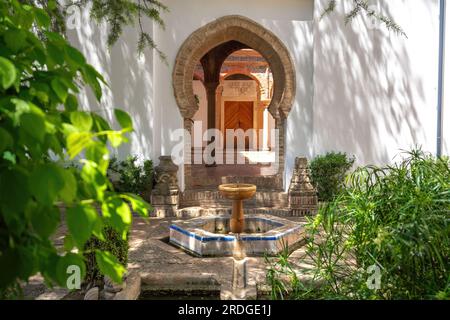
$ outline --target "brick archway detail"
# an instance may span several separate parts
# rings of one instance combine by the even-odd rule
[[[177,55],[173,72],[173,87],[176,100],[183,119],[192,119],[198,108],[193,92],[192,83],[195,67],[204,55],[214,48],[229,41],[238,41],[259,52],[269,63],[274,78],[274,90],[269,108],[270,112],[275,119],[282,120],[286,119],[292,107],[295,96],[296,84],[294,65],[287,48],[278,37],[261,25],[243,16],[233,15],[220,18],[200,28],[190,35],[182,45]]]

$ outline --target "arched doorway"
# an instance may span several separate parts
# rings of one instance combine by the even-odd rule
[[[272,176],[257,180],[266,183],[271,187],[280,189],[283,187],[285,122],[293,103],[296,85],[294,67],[288,51],[282,42],[271,32],[250,19],[240,16],[228,16],[216,20],[199,29],[189,36],[182,46],[177,56],[173,73],[173,87],[178,106],[183,117],[185,129],[192,133],[193,119],[199,108],[198,99],[194,93],[192,82],[194,78],[194,73],[199,61],[205,66],[212,66],[208,73],[204,75],[203,81],[208,102],[207,128],[217,128],[216,96],[220,81],[220,68],[224,60],[233,52],[244,49],[251,49],[260,53],[269,63],[273,78],[273,87],[271,91],[271,100],[267,109],[274,121],[274,127],[278,129],[276,157],[277,169]],[[184,169],[186,188],[194,186],[191,165],[188,161]],[[186,141],[185,152],[191,150],[191,141]]]

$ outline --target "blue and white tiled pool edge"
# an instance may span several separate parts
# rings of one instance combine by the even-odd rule
[[[238,240],[237,239],[238,235],[232,234],[220,234],[212,233],[202,229],[202,225],[207,221],[212,221],[216,219],[224,220],[228,220],[230,216],[206,216],[183,221],[174,221],[170,228],[170,242],[175,245],[198,256],[204,257],[209,256],[232,256]],[[286,244],[290,247],[299,242],[304,240],[304,232],[303,225],[286,219],[269,215],[259,214],[245,216],[248,221],[253,220],[264,220],[264,222],[275,225],[276,227],[266,232],[246,234],[248,233],[239,234],[240,242],[240,247],[245,250],[246,256],[252,256],[275,255],[281,252],[285,248]]]

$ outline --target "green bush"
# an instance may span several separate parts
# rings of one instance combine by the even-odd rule
[[[448,158],[434,158],[419,151],[413,151],[398,164],[383,168],[371,167],[359,169],[350,176],[348,187],[334,200],[321,208],[318,215],[308,225],[310,240],[307,245],[308,256],[313,260],[313,273],[316,280],[322,281],[323,285],[318,288],[306,288],[298,284],[293,285],[294,298],[397,299],[435,299],[450,298],[450,242],[449,238],[450,198],[450,162]],[[368,267],[379,268],[381,276],[378,289],[370,288],[367,284],[372,273]],[[272,273],[272,283],[278,286],[273,292],[286,292],[275,280]],[[298,280],[285,265],[277,268],[283,270]]]
[[[110,165],[108,169],[108,177],[113,183],[116,191],[133,193],[148,198],[153,186],[153,164],[152,160],[145,160],[142,165],[139,165],[137,156],[132,156],[123,161],[120,161],[114,158],[110,161]],[[118,175],[118,179],[115,181],[114,175]]]
[[[329,152],[325,155],[319,156],[313,159],[310,164],[311,176],[312,182],[318,191],[318,197],[320,201],[331,201],[343,188],[346,175],[353,165],[355,160],[354,158],[350,158],[344,153]]]
[[[128,251],[129,247],[128,242],[128,238],[124,240],[120,234],[112,227],[105,227],[103,230],[104,239],[102,240],[94,236],[91,237],[87,242],[85,246],[84,256],[86,263],[86,273],[85,282],[98,285],[102,283],[104,274],[101,271],[97,263],[95,252],[99,250],[110,252],[118,261],[123,267],[127,267],[128,257]]]

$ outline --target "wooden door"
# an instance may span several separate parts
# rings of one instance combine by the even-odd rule
[[[226,146],[226,129],[241,129],[245,131],[253,128],[253,101],[225,101],[224,106],[224,125],[225,133],[224,131],[225,139],[225,148]],[[250,138],[246,137],[245,144],[246,149],[250,148],[249,147],[249,139]],[[237,138],[235,137],[234,147],[237,148]]]

